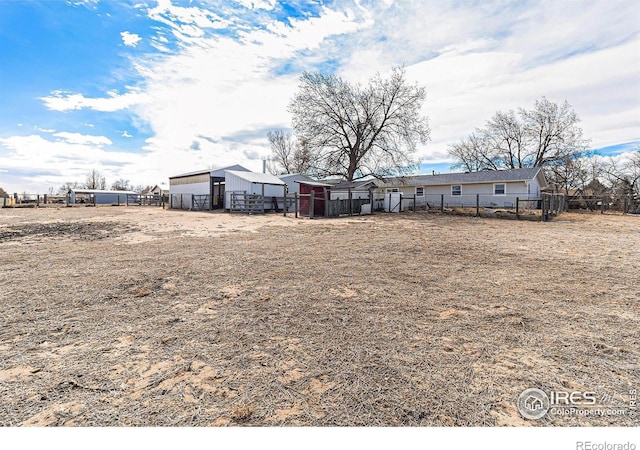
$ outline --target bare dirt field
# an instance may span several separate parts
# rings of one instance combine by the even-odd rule
[[[285,218],[278,215],[253,216],[169,211],[151,207],[0,209],[0,426],[205,426],[250,425],[360,426],[639,425],[633,416],[546,416],[538,421],[523,420],[515,407],[521,391],[532,386],[547,391],[596,391],[599,405],[629,405],[630,390],[640,388],[640,217],[564,214],[550,223],[474,218],[421,213],[316,220]]]

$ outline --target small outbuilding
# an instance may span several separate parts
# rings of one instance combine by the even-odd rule
[[[329,197],[329,193],[332,186],[331,184],[310,179],[306,180],[295,181],[299,187],[298,193],[300,194],[299,203],[300,214],[305,215],[310,215],[311,211],[310,207],[311,203],[311,195],[313,192],[313,216],[321,216],[325,215],[325,204]]]
[[[248,169],[240,165],[235,165],[218,169],[210,169],[186,173],[174,176],[169,178],[169,188],[170,204],[171,208],[179,209],[198,210],[212,210],[224,207],[225,189],[225,170],[244,171],[248,172]]]
[[[269,174],[244,171],[230,170],[225,170],[225,209],[234,212],[262,213],[268,210],[281,210],[285,207],[286,197],[286,183],[275,176]]]
[[[72,204],[84,203],[89,204],[125,204],[129,201],[137,201],[139,197],[138,193],[134,191],[124,190],[109,190],[87,189],[71,189],[69,193],[69,202]]]

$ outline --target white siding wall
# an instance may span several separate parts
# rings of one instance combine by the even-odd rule
[[[292,194],[297,192],[298,194],[300,191],[300,184],[295,181],[309,181],[309,177],[302,175],[295,176],[284,176],[279,178],[287,184],[288,192]],[[282,194],[279,195],[282,196]]]
[[[191,195],[210,195],[210,186],[209,182],[199,182],[197,183],[184,184],[170,185],[170,197],[182,194],[183,202],[183,209],[191,209]]]
[[[255,194],[262,195],[262,185],[260,184],[252,183],[230,173],[225,173],[225,203],[224,207],[228,209],[230,208],[231,196],[231,192],[245,192],[248,194]],[[284,193],[284,186],[268,185],[264,185],[264,194],[267,198],[265,203],[269,208],[271,205],[270,197],[283,197]]]
[[[374,194],[375,199],[384,199],[385,194],[387,194],[387,189],[398,189],[398,192],[402,193],[403,200],[402,203],[402,209],[406,210],[413,207],[413,198],[416,193],[416,187],[412,186],[387,186],[377,189]],[[416,197],[416,207],[426,206],[427,199],[426,195],[420,197]],[[425,194],[427,193],[427,190],[425,189]]]
[[[475,205],[476,199],[475,195],[480,194],[480,201],[481,205],[487,205],[492,204],[497,207],[511,207],[515,205],[517,196],[522,199],[531,198],[537,198],[539,195],[539,186],[533,184],[529,186],[524,182],[496,183],[497,184],[506,184],[506,191],[505,195],[494,195],[494,183],[461,184],[461,196],[451,196],[451,185],[433,186],[425,186],[426,201],[432,204],[440,205],[440,196],[444,194],[444,199],[445,205],[458,206],[462,205],[471,207]]]

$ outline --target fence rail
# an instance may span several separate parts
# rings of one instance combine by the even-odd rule
[[[0,197],[0,207],[37,207],[49,205],[65,205],[72,206],[70,195],[32,194],[25,193],[21,194],[16,193],[9,197]],[[102,204],[109,205],[118,205],[159,206],[163,207],[169,201],[168,196],[155,194],[127,194],[117,195],[114,201],[103,203],[96,202],[96,197],[88,194],[83,194],[76,198],[75,204],[90,205]]]
[[[584,196],[572,196],[567,198],[567,206],[569,210],[588,210],[593,212],[598,211],[602,214],[611,213],[636,214],[640,214],[640,196],[635,195],[605,196],[607,195],[597,196]]]

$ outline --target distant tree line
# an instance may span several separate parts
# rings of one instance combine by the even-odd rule
[[[90,173],[87,176],[84,183],[75,181],[73,182],[66,182],[59,187],[58,194],[66,194],[71,189],[85,189],[108,190],[106,189],[115,190],[127,190],[141,192],[146,189],[150,189],[150,186],[139,185],[135,187],[126,179],[122,178],[118,179],[109,185],[107,184],[106,179],[98,170],[92,169]]]

